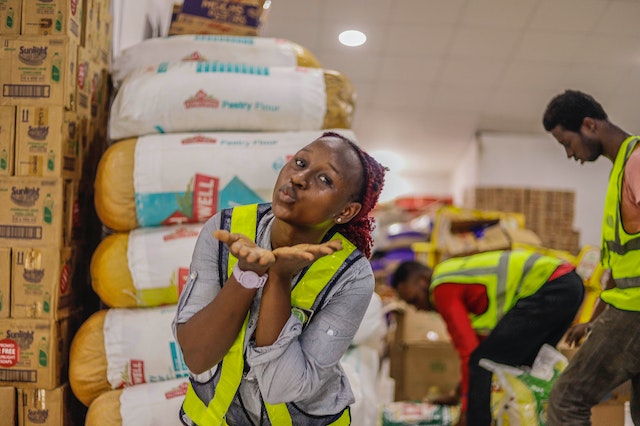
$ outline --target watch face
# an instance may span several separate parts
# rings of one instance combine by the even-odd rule
[[[259,276],[255,273],[251,271],[245,271],[242,277],[243,284],[244,284],[248,287],[254,288],[258,286],[260,280]]]

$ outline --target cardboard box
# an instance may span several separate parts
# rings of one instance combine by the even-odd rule
[[[171,23],[168,35],[183,34],[213,34],[257,36],[266,17],[263,11],[264,0],[227,1],[215,0],[185,0],[179,12],[172,14],[176,17]]]
[[[421,400],[427,396],[435,394],[444,395],[456,389],[460,380],[460,364],[459,357],[453,345],[449,342],[436,341],[432,342],[425,341],[421,343],[414,343],[396,344],[390,348],[390,375],[396,381],[395,400]]]
[[[17,416],[17,407],[16,390],[14,387],[6,386],[0,386],[0,418],[4,425],[10,425],[12,426],[16,424]]]
[[[112,19],[108,6],[108,2],[97,0],[86,0],[87,15],[85,23],[85,34],[82,45],[86,49],[89,54],[91,59],[99,63],[104,66],[110,65],[111,55],[112,33],[113,30]]]
[[[16,108],[13,106],[0,106],[0,176],[9,176],[13,175],[14,163],[15,144]]]
[[[624,402],[615,400],[601,403],[593,407],[591,411],[591,418],[592,426],[625,426],[625,407]]]
[[[50,178],[63,177],[70,179],[77,178],[79,174],[78,163],[80,136],[78,117],[75,112],[69,111],[60,106],[18,106],[15,147],[15,175]]]
[[[75,110],[75,92],[77,53],[77,42],[68,37],[54,36],[20,36],[16,37],[0,37],[0,61],[3,65],[0,69],[0,85],[2,89],[0,96],[0,105],[52,105],[63,106],[70,110]]]
[[[43,388],[52,389],[59,386],[67,380],[69,352],[72,335],[72,317],[56,321],[37,319],[0,319],[0,329],[3,335],[0,341],[0,386],[15,386],[21,388]]]
[[[74,403],[72,394],[68,382],[54,389],[17,389],[18,413],[18,426],[64,426],[79,425],[77,411],[72,410],[70,406]]]
[[[0,35],[19,35],[21,31],[21,20],[22,0],[0,0]]]
[[[73,248],[67,247],[62,249],[54,248],[17,248],[13,250],[12,259],[11,304],[11,318],[28,318],[61,319],[70,315],[74,307],[74,293],[72,289],[72,278],[74,270],[75,254]]]
[[[91,75],[92,62],[90,54],[86,48],[79,46],[78,49],[78,63],[76,71],[76,110],[79,115],[83,115],[90,116],[91,112],[91,103],[92,73]]]
[[[395,381],[395,400],[421,400],[428,394],[438,393],[445,394],[455,389],[460,381],[460,363],[458,354],[451,342],[445,324],[440,315],[434,312],[419,311],[408,305],[404,309],[394,312],[393,318],[396,324],[394,338],[389,347],[390,361],[390,375]]]
[[[46,1],[24,1],[22,9],[22,14],[21,33],[25,35],[48,36],[66,36],[71,37],[79,44],[81,40],[83,27],[82,24],[83,4],[82,0],[48,0]]]
[[[394,313],[394,320],[397,324],[396,328],[395,343],[419,343],[437,341],[450,342],[451,340],[444,321],[438,313],[432,312],[420,311],[410,305],[404,305],[403,309]]]
[[[69,190],[70,185],[61,178],[47,179],[24,177],[8,177],[0,179],[0,206],[4,206],[0,211],[0,247],[28,247],[32,246],[65,247],[65,239],[69,239],[69,233],[66,228],[69,221],[68,202],[66,194]]]
[[[10,316],[11,294],[11,248],[5,247],[0,249],[0,318],[7,318]]]

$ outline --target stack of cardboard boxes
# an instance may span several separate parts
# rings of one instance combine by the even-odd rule
[[[69,425],[76,421],[67,375],[69,346],[86,307],[83,295],[91,245],[97,243],[99,230],[92,225],[93,171],[106,142],[106,126],[108,110],[108,67],[110,59],[111,30],[110,3],[104,0],[0,0],[0,189],[0,351],[0,406],[7,410],[7,425]]]
[[[565,251],[576,254],[580,251],[579,241],[581,233],[573,228],[575,212],[575,193],[571,191],[549,190],[532,188],[478,187],[470,190],[466,193],[464,205],[471,208],[524,214],[526,218],[526,226],[539,236],[544,247]]]

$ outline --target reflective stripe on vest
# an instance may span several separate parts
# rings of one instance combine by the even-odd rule
[[[622,184],[625,166],[628,160],[640,139],[638,136],[630,136],[622,143],[615,160],[610,175],[605,202],[602,226],[602,265],[611,269],[616,284],[615,288],[603,291],[600,296],[602,300],[612,305],[618,309],[636,311],[640,310],[640,262],[640,234],[629,234],[625,231],[622,223],[620,207],[622,190]]]
[[[204,403],[196,394],[190,382],[189,383],[183,406],[184,411],[196,424],[204,426],[213,425],[226,425],[224,417],[230,406],[236,392],[220,392],[219,389],[237,389],[241,382],[244,364],[243,355],[243,346],[249,314],[247,314],[244,323],[231,347],[223,359],[220,377],[214,396],[207,407]],[[230,229],[230,233],[240,233],[254,240],[257,232],[257,204],[234,208]],[[228,258],[228,276],[230,275],[238,259],[230,254]]]
[[[215,425],[226,425],[224,418],[240,385],[244,368],[244,341],[249,315],[248,314],[241,330],[229,351],[219,366],[221,370],[219,381],[213,398],[208,406],[198,398],[190,383],[183,407],[184,411],[193,421],[202,426]],[[342,250],[336,252],[331,255],[322,257],[313,263],[291,292],[291,306],[310,310],[314,305],[318,296],[346,260],[357,248],[341,234],[337,233],[332,238],[342,241]],[[257,229],[257,205],[237,207],[233,208],[230,232],[243,234],[255,241]],[[285,403],[275,404],[264,403],[271,424],[275,426],[292,426],[292,420]],[[330,424],[337,426],[345,426],[350,424],[350,416],[348,406],[338,420]],[[228,269],[229,276],[237,259],[229,254]]]
[[[470,314],[470,318],[473,328],[480,332],[487,332],[493,329],[501,318],[512,308],[519,299],[532,295],[543,285],[555,270],[563,261],[533,252],[519,251],[500,251],[488,252],[460,258],[452,258],[444,261],[435,267],[430,287],[431,294],[438,285],[445,283],[468,284],[480,284],[485,286],[488,299],[488,306],[486,311],[479,315]]]

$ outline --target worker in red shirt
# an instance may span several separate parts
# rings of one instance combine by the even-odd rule
[[[543,344],[556,345],[573,322],[584,297],[584,284],[573,265],[561,259],[523,250],[486,252],[442,261],[432,269],[417,261],[404,261],[391,276],[391,283],[401,299],[421,310],[436,311],[442,316],[461,361],[461,383],[459,387],[461,408],[460,425],[490,425],[492,420],[490,404],[492,373],[479,365],[479,361],[484,358],[502,364],[514,366],[531,366]]]

